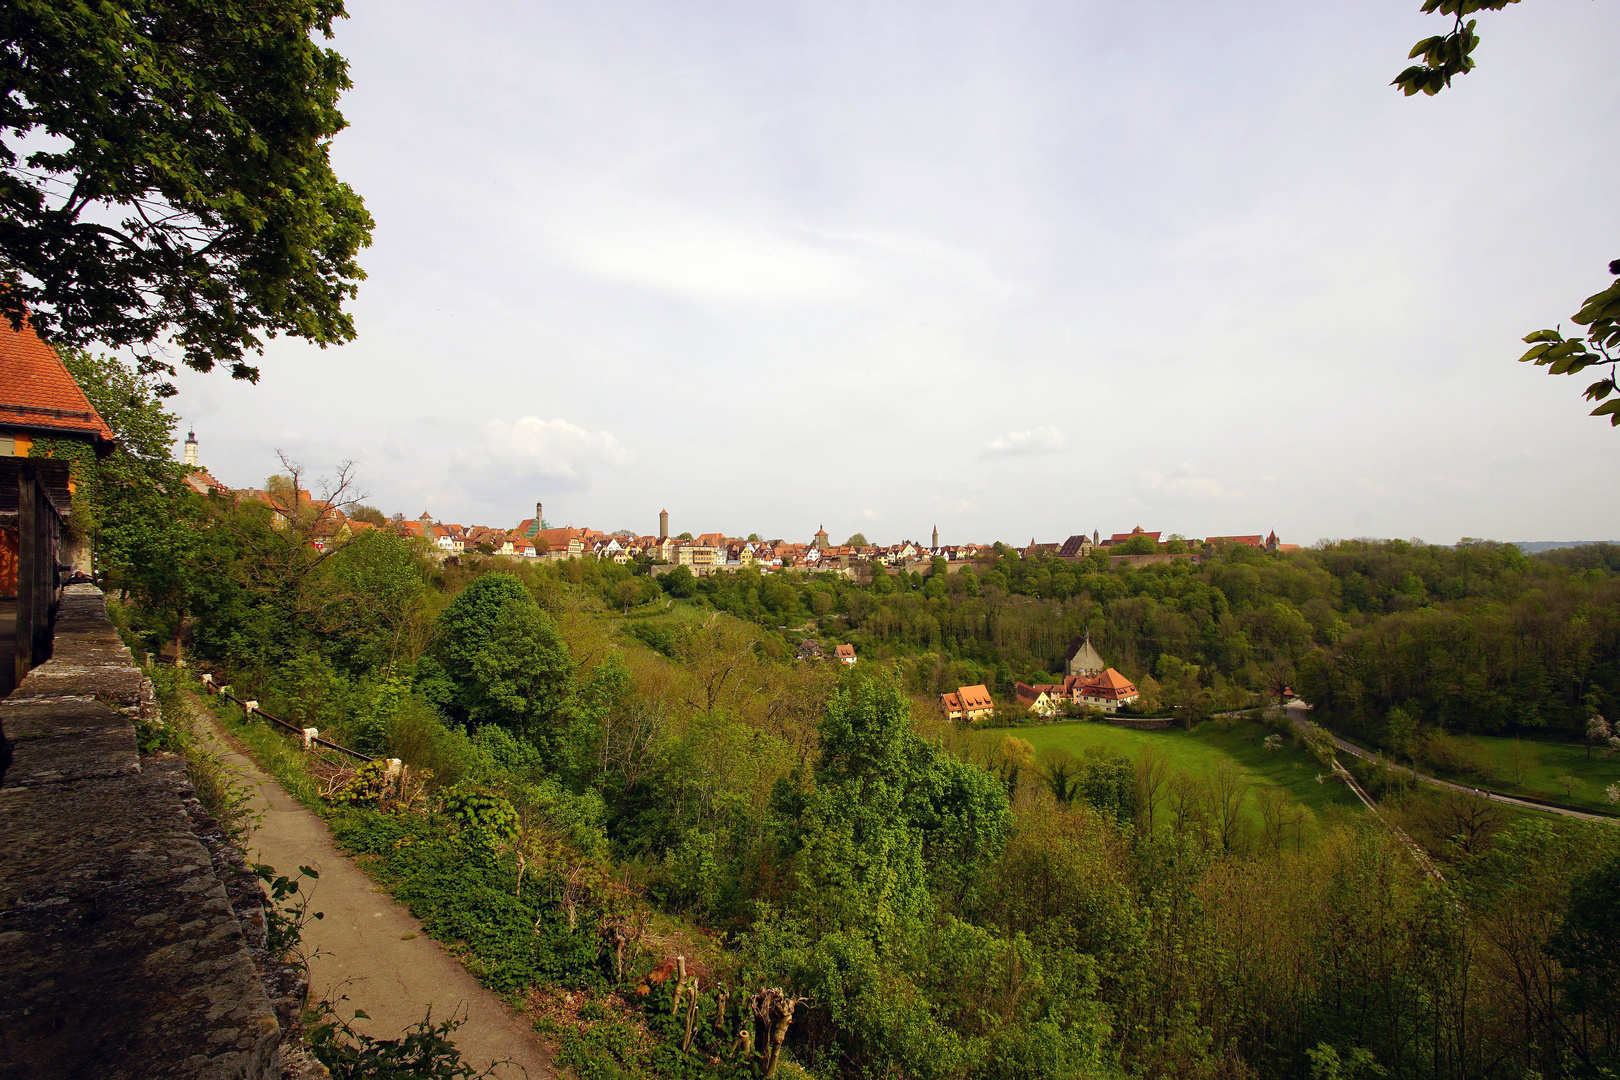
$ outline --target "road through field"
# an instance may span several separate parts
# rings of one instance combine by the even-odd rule
[[[1487,789],[1462,785],[1417,772],[1405,766],[1390,766],[1420,782],[1459,793],[1488,799],[1492,801],[1583,820],[1615,822],[1615,818],[1604,815],[1588,813],[1515,797]],[[1339,750],[1365,760],[1375,760],[1376,755],[1329,732]],[[1295,723],[1303,729],[1304,722],[1296,719]]]
[[[431,1011],[436,1021],[454,1015],[467,1018],[453,1037],[466,1060],[480,1071],[496,1061],[508,1060],[493,1073],[502,1080],[524,1077],[534,1080],[558,1075],[547,1047],[532,1030],[421,929],[420,923],[335,848],[325,823],[301,805],[222,734],[208,709],[188,696],[195,731],[209,741],[241,785],[253,793],[252,811],[261,817],[246,845],[249,860],[274,866],[278,873],[294,876],[299,865],[308,865],[320,872],[311,907],[325,915],[304,928],[304,945],[315,953],[310,963],[311,1001],[349,999],[339,1007],[344,1016],[359,1008],[371,1017],[354,1025],[375,1038],[395,1038]]]

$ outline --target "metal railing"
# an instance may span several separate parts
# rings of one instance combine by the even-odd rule
[[[205,673],[200,677],[205,692],[219,696],[242,707],[250,721],[256,715],[300,737],[306,749],[313,745],[329,748],[365,762],[378,760],[371,756],[320,737],[318,729],[300,727],[272,715],[260,708],[257,700],[244,700],[236,697],[229,685],[216,685],[211,674]]]

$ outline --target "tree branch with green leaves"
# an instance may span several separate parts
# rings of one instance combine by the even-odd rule
[[[304,338],[324,347],[354,338],[353,318],[343,309],[364,276],[355,255],[369,244],[373,223],[360,198],[330,167],[331,138],[346,125],[336,102],[349,83],[345,58],[318,43],[345,14],[341,0],[133,0],[92,4],[15,0],[0,9],[0,315],[19,327],[25,317],[46,337],[61,344],[138,348],[143,354],[143,373],[175,372],[163,350],[172,345],[185,365],[201,372],[226,364],[234,377],[256,382],[259,370],[245,359],[278,333]]]
[[[1590,415],[1608,417],[1612,426],[1620,426],[1620,385],[1617,381],[1617,366],[1620,362],[1620,258],[1609,264],[1609,271],[1616,278],[1606,289],[1587,298],[1571,321],[1587,328],[1585,335],[1564,336],[1560,327],[1535,331],[1522,339],[1532,346],[1519,360],[1547,368],[1550,375],[1574,375],[1591,367],[1609,365],[1608,375],[1589,385],[1583,397],[1597,404]],[[1430,97],[1451,86],[1453,77],[1469,73],[1475,66],[1472,54],[1480,40],[1475,30],[1478,20],[1464,18],[1480,11],[1500,11],[1520,0],[1425,0],[1421,10],[1426,14],[1438,13],[1454,17],[1451,32],[1418,40],[1408,57],[1422,62],[1405,68],[1391,83],[1409,97],[1421,92]]]
[[[1565,337],[1559,328],[1538,330],[1523,339],[1532,346],[1519,360],[1548,368],[1550,375],[1575,375],[1588,368],[1608,365],[1608,375],[1589,385],[1584,394],[1586,400],[1600,403],[1590,412],[1594,416],[1608,416],[1612,426],[1620,426],[1620,398],[1617,394],[1617,366],[1620,362],[1620,258],[1609,263],[1609,272],[1617,276],[1608,288],[1586,299],[1581,308],[1572,318],[1573,323],[1587,328],[1584,337],[1578,334]]]

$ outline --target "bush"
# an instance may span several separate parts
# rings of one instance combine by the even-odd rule
[[[335,811],[331,820],[335,839],[355,853],[378,856],[372,869],[378,880],[423,923],[425,931],[446,945],[464,947],[467,969],[498,994],[520,993],[533,984],[553,982],[571,986],[600,985],[604,978],[595,911],[588,911],[571,926],[563,908],[554,899],[561,887],[554,871],[530,872],[519,896],[517,867],[513,856],[488,844],[488,830],[462,829],[453,834],[445,817],[414,814],[391,816],[367,808]],[[499,813],[500,808],[474,800],[459,808],[476,817]]]
[[[1497,784],[1499,780],[1495,764],[1490,755],[1471,738],[1457,738],[1439,730],[1433,730],[1414,746],[1415,755],[1420,763],[1436,772],[1473,779],[1484,785]]]
[[[431,769],[438,787],[449,788],[483,775],[488,759],[462,730],[448,728],[434,708],[421,695],[413,694],[402,701],[389,726],[388,738],[391,754],[415,769]]]

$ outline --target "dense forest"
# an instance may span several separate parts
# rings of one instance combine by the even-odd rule
[[[1143,688],[1148,707],[1173,706],[1200,718],[1219,708],[1247,705],[1289,686],[1318,706],[1320,720],[1378,742],[1388,710],[1398,706],[1420,722],[1458,733],[1580,735],[1592,714],[1612,711],[1620,681],[1620,550],[1602,544],[1527,557],[1510,545],[1467,541],[1455,547],[1357,540],[1281,555],[1232,544],[1202,560],[1109,570],[1105,556],[1077,564],[1042,555],[1027,559],[998,544],[998,556],[952,573],[882,575],[862,586],[836,574],[760,574],[754,571],[673,583],[674,591],[763,626],[802,627],[808,620],[832,639],[856,643],[862,656],[893,662],[912,691],[935,694],[980,681],[1010,695],[1012,681],[1055,682],[1068,643],[1087,632],[1106,658]],[[570,578],[610,594],[622,569],[581,566]]]
[[[1620,829],[1525,815],[1482,833],[1432,836],[1433,871],[1371,814],[1329,814],[1307,844],[1235,815],[1248,794],[1225,777],[1169,777],[1152,754],[1033,755],[1015,737],[977,753],[917,700],[955,683],[1053,675],[1070,639],[1087,631],[1107,659],[1192,726],[1219,708],[1257,705],[1292,683],[1331,725],[1379,739],[1392,712],[1450,731],[1542,731],[1572,736],[1616,692],[1615,553],[1597,548],[1531,559],[1506,546],[1349,542],[1282,556],[1240,548],[1144,571],[1019,557],[1010,551],[958,573],[847,578],[747,572],[701,579],[585,560],[535,565],[478,557],[442,564],[414,542],[380,530],[316,548],[313,514],[279,522],[263,503],[193,495],[155,441],[116,468],[81,461],[82,528],[98,536],[114,617],[141,648],[182,654],[277,714],[368,752],[404,758],[420,787],[390,794],[364,769],[327,791],[275,733],[222,705],[219,715],[329,821],[337,837],[486,983],[532,1010],[577,1075],[895,1077],[1604,1077],[1620,1067]],[[794,659],[804,638],[856,643],[857,666]],[[161,415],[155,402],[122,384],[123,414]],[[1268,742],[1295,736],[1287,722],[1268,722]],[[580,992],[561,1013],[555,988]]]

